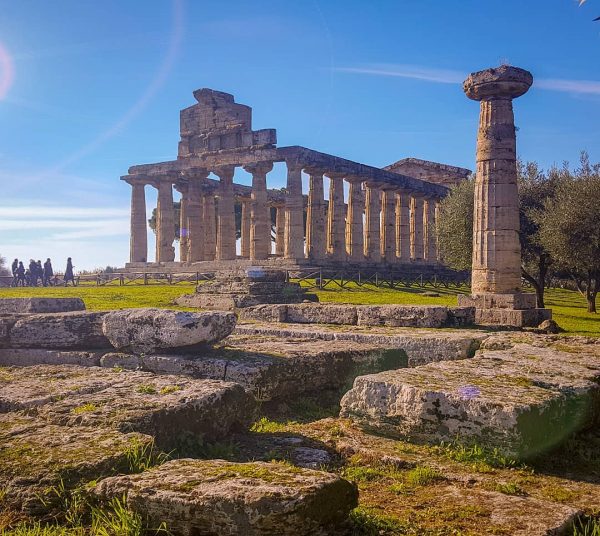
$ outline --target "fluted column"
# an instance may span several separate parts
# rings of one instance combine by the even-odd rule
[[[380,229],[381,211],[381,192],[376,184],[367,183],[365,191],[365,218],[364,241],[364,256],[371,262],[379,262],[381,258]]]
[[[234,166],[225,166],[214,171],[220,180],[217,214],[217,260],[232,260],[236,258],[236,249],[235,245],[236,241],[235,211],[234,202],[233,179],[235,169]]]
[[[436,221],[436,210],[437,200],[434,198],[427,198],[424,213],[424,245],[425,243],[424,252],[425,260],[429,263],[437,263],[437,244]]]
[[[411,259],[416,262],[421,262],[424,258],[424,197],[413,194],[411,204],[410,227],[410,249]]]
[[[308,170],[309,176],[309,188],[307,214],[306,233],[306,247],[307,257],[313,260],[321,260],[325,258],[326,254],[325,217],[325,208],[323,178],[323,172],[316,170]]]
[[[145,183],[138,180],[127,181],[132,186],[131,209],[130,240],[130,262],[147,262],[147,251],[148,247],[147,240],[147,221],[145,191]]]
[[[285,225],[285,243],[284,256],[288,259],[300,259],[304,258],[304,204],[302,192],[302,166],[296,162],[287,162],[286,214]]]
[[[363,224],[364,202],[362,187],[362,182],[359,180],[351,179],[349,182],[349,192],[346,223],[346,250],[349,260],[356,262],[360,261],[364,259],[364,237]]]
[[[336,173],[327,173],[326,175],[330,179],[329,186],[329,201],[327,219],[327,250],[332,260],[340,260],[344,259],[346,255],[345,246],[345,213],[344,192],[343,175]]]
[[[405,192],[398,192],[397,197],[396,218],[397,224],[396,228],[397,238],[397,256],[401,262],[409,262],[411,259],[411,199],[409,194]]]
[[[262,260],[267,259],[271,251],[271,223],[270,208],[268,202],[267,184],[266,175],[272,170],[273,166],[272,162],[263,162],[246,166],[245,170],[252,174],[252,187],[251,200],[249,257],[254,260]]]
[[[184,263],[187,262],[189,244],[188,237],[189,233],[187,217],[188,197],[188,188],[187,184],[178,184],[174,187],[181,193],[180,206],[180,226],[179,238],[180,262]]]
[[[381,235],[381,255],[387,263],[395,262],[396,258],[396,194],[394,190],[385,189],[382,193],[382,205],[380,231]]]
[[[203,197],[203,213],[202,213],[204,232],[205,236],[204,243],[203,259],[211,261],[216,259],[216,222],[215,197],[213,192],[207,192]]]
[[[251,199],[244,197],[240,198],[241,208],[241,228],[240,253],[242,258],[250,258],[250,248],[251,218]]]
[[[191,263],[204,260],[204,253],[206,241],[206,229],[203,223],[202,184],[207,175],[190,178],[188,183],[187,194],[187,204],[186,211],[188,240],[187,243],[188,248],[187,253],[187,262]]]
[[[276,255],[282,257],[285,251],[285,207],[281,205],[276,205],[276,223],[275,238],[276,236],[275,253]]]
[[[156,225],[156,258],[157,262],[173,262],[175,258],[175,251],[173,244],[175,237],[175,214],[173,202],[172,181],[164,179],[158,181],[158,195]]]

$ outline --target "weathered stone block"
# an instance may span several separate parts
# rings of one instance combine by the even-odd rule
[[[350,511],[357,505],[358,492],[355,486],[334,474],[294,467],[286,464],[273,462],[235,463],[218,460],[207,461],[184,459],[172,461],[138,475],[107,478],[99,483],[95,489],[96,495],[105,500],[125,496],[127,507],[139,513],[154,527],[165,521],[171,531],[184,536],[200,534],[213,535],[288,535],[292,536],[330,534],[344,524]]]
[[[81,298],[46,298],[33,297],[29,298],[4,298],[0,299],[0,314],[27,313],[54,313],[76,311],[80,311],[85,310],[85,304]]]
[[[230,334],[236,325],[236,317],[233,313],[219,312],[194,313],[157,309],[132,309],[108,313],[104,318],[102,328],[103,333],[114,347],[120,350],[137,353],[149,353],[163,350],[180,351],[190,351],[196,349],[200,345],[211,344],[224,338]]]
[[[460,306],[475,307],[485,309],[492,309],[496,308],[505,309],[531,309],[536,307],[536,296],[532,293],[521,293],[499,294],[485,294],[473,296],[467,295],[458,295],[458,302]]]
[[[388,305],[382,305],[380,306],[357,306],[356,308],[358,315],[358,325],[369,326],[412,327],[424,327],[428,328],[441,327],[447,323],[448,315],[448,311],[447,307],[437,306],[410,306]]]
[[[64,313],[37,314],[20,318],[10,329],[9,343],[11,347],[18,348],[71,349],[90,349],[110,347],[110,343],[102,332],[102,320],[106,313],[100,312],[68,312]]]
[[[536,327],[545,320],[550,320],[553,312],[549,309],[481,309],[476,309],[475,319],[477,324],[485,325],[515,327]]]
[[[447,326],[459,328],[471,326],[475,324],[476,308],[474,307],[452,307],[448,309],[448,313]]]
[[[263,304],[246,308],[240,311],[239,316],[240,319],[254,320],[266,322],[286,322],[287,318],[287,304]]]
[[[104,353],[103,351],[75,351],[53,350],[30,348],[6,348],[0,350],[0,366],[27,366],[44,364],[53,365],[67,365],[100,366],[100,359]]]
[[[340,324],[349,325],[356,325],[357,321],[357,307],[352,305],[320,304],[308,303],[310,304],[288,304],[286,321],[292,323]]]

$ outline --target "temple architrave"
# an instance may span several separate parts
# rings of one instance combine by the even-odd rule
[[[131,240],[129,270],[169,271],[206,270],[262,265],[285,268],[300,267],[412,267],[424,271],[441,267],[435,236],[436,205],[449,191],[448,186],[465,179],[470,170],[409,158],[381,169],[298,146],[277,147],[275,129],[252,130],[252,109],[234,101],[233,95],[205,88],[193,92],[198,103],[180,112],[180,139],[177,160],[133,166],[122,179],[131,185]],[[156,259],[148,261],[146,190],[147,185],[158,191],[156,218]],[[287,169],[286,188],[268,189],[268,175],[276,162],[285,162]],[[174,189],[181,193],[179,260],[175,262],[175,230]],[[253,176],[251,186],[234,183],[235,169],[241,167]],[[241,249],[236,251],[235,204],[241,205]],[[303,173],[308,175],[308,192],[303,192]],[[272,234],[271,209],[276,211],[276,225]],[[325,200],[325,180],[330,194]]]

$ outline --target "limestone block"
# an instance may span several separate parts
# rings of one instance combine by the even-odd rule
[[[357,306],[358,325],[366,326],[415,327],[423,327],[427,328],[442,327],[447,323],[448,315],[448,308],[441,306],[412,306],[382,305],[380,306]]]
[[[593,348],[579,353],[566,353],[551,347],[543,347],[517,343],[512,348],[482,352],[471,360],[438,362],[411,369],[395,370],[357,378],[352,389],[341,400],[341,415],[355,419],[364,426],[392,436],[433,443],[457,440],[467,444],[475,443],[481,446],[498,449],[509,456],[528,458],[555,447],[575,433],[592,425],[600,413],[600,366]]]
[[[475,325],[476,307],[454,307],[448,308],[448,314],[447,327],[465,327]]]
[[[30,348],[6,348],[0,350],[0,366],[27,366],[43,364],[56,365],[68,365],[99,366],[103,351],[76,351],[54,350]]]
[[[481,309],[477,308],[475,318],[477,324],[497,326],[518,327],[536,327],[544,321],[552,319],[552,311],[548,309]]]
[[[459,305],[470,306],[486,309],[498,308],[511,309],[531,309],[536,307],[536,296],[532,293],[511,293],[509,294],[486,294],[469,296],[467,295],[458,295],[458,301]]]
[[[276,322],[278,323],[287,321],[287,304],[264,304],[251,307],[249,307],[242,310],[239,315],[240,320],[255,320],[265,322]]]
[[[151,526],[157,526],[164,520],[171,531],[184,536],[200,534],[227,535],[288,535],[292,536],[330,534],[345,522],[350,511],[357,505],[358,491],[354,485],[334,474],[294,467],[287,464],[272,462],[234,463],[221,460],[199,460],[184,459],[172,461],[138,475],[107,478],[99,483],[95,489],[96,495],[105,500],[125,495],[127,507],[149,520]]]
[[[287,322],[296,323],[338,324],[352,325],[356,325],[357,321],[357,307],[350,305],[320,304],[312,304],[289,304],[287,311]]]
[[[221,340],[230,334],[235,326],[236,318],[233,313],[217,312],[193,313],[159,309],[132,309],[110,312],[105,316],[102,326],[102,331],[114,347],[120,350],[136,353],[148,353],[162,350],[181,351],[191,350],[201,345],[209,344]]]
[[[89,349],[110,347],[110,343],[102,331],[102,320],[106,313],[100,312],[67,312],[60,313],[36,314],[19,319],[10,330],[10,346],[16,348],[74,349]]]
[[[4,298],[0,299],[0,314],[29,313],[54,313],[76,311],[81,311],[86,309],[82,298],[43,298],[33,297],[31,298]]]

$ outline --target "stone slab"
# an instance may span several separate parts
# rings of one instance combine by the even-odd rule
[[[536,307],[536,295],[532,293],[514,293],[510,294],[495,294],[473,295],[458,295],[458,303],[462,306],[468,306],[486,309],[531,309]]]
[[[543,321],[552,319],[552,313],[551,309],[542,309],[538,308],[528,309],[515,309],[499,308],[497,309],[476,309],[475,319],[477,324],[484,325],[489,325],[497,327],[511,327],[515,328],[530,327],[538,327]]]
[[[209,536],[244,535],[250,536],[267,535],[313,536],[335,534],[346,521],[350,511],[357,505],[358,492],[355,486],[334,474],[294,467],[287,464],[271,462],[235,463],[218,460],[207,461],[184,459],[172,461],[138,475],[107,478],[99,483],[95,489],[95,494],[104,500],[125,496],[128,508],[140,514],[154,527],[165,521],[170,530],[183,536],[205,535]]]
[[[85,304],[81,298],[49,298],[32,297],[28,298],[4,298],[0,299],[0,314],[29,313],[54,313],[76,311],[81,311],[85,310]]]
[[[63,426],[85,426],[116,429],[122,432],[139,432],[153,436],[160,447],[169,450],[176,447],[183,436],[193,436],[211,441],[219,440],[233,430],[244,429],[253,421],[255,405],[254,399],[240,385],[228,382],[192,379],[183,376],[159,375],[143,372],[93,367],[39,365],[31,367],[10,367],[3,370],[0,398],[0,412],[23,410],[33,411],[42,421]]]
[[[310,304],[290,304],[287,308],[286,322],[291,323],[314,324],[336,324],[355,325],[357,322],[357,307],[349,305],[323,304]]]
[[[352,389],[341,400],[341,415],[350,417],[369,429],[374,429],[391,436],[432,443],[458,440],[466,444],[475,443],[481,446],[498,449],[507,455],[522,458],[532,457],[558,445],[575,433],[592,425],[600,413],[600,353],[594,345],[578,353],[562,352],[560,347],[507,342],[505,349],[482,351],[471,360],[432,363],[418,368],[389,371],[357,378]]]
[[[106,351],[97,351],[53,350],[34,348],[0,348],[0,366],[27,366],[44,364],[53,365],[70,365],[93,366],[100,366],[101,357]]]

